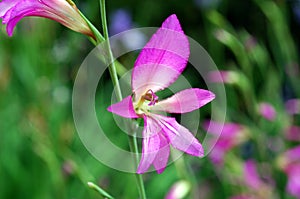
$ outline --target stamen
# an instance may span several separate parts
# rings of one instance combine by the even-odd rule
[[[151,106],[155,105],[156,102],[158,102],[158,97],[150,88],[143,97],[143,99],[148,100],[146,101],[150,101],[151,102],[147,105]]]

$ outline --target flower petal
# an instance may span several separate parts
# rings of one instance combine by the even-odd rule
[[[181,125],[176,122],[175,118],[167,117],[155,114],[151,114],[161,126],[164,134],[168,140],[175,149],[177,149],[194,156],[203,157],[204,155],[204,151],[202,146],[199,142],[190,131]]]
[[[133,70],[132,77],[132,89],[136,96],[137,100],[139,100],[140,96],[147,92],[150,88],[154,92],[161,90],[167,87],[175,81],[182,72],[186,66],[190,51],[189,50],[189,45],[187,37],[184,34],[182,30],[176,15],[170,15],[163,23],[161,28],[154,34],[150,40],[142,50],[137,59]]]
[[[299,180],[300,176],[300,164],[295,164],[291,166],[290,167],[287,174],[288,174],[288,177],[287,190],[290,194],[298,198],[300,198],[300,184]]]
[[[141,160],[138,167],[137,172],[139,174],[146,172],[155,159],[156,156],[160,148],[160,140],[159,131],[161,131],[161,128],[152,120],[151,119],[144,116],[144,121],[143,138],[142,155]]]
[[[159,102],[154,105],[156,106],[151,107],[152,110],[169,112],[170,113],[186,113],[198,109],[211,101],[215,98],[215,95],[211,92],[207,90],[193,88],[191,89],[187,89],[179,92],[175,94],[171,97]]]
[[[158,174],[162,173],[164,170],[167,164],[170,152],[170,149],[168,141],[161,133],[159,133],[160,141],[160,145],[159,150],[153,162],[153,164],[155,168],[156,169]]]
[[[7,0],[5,0],[0,3],[1,8],[0,9],[0,17],[3,18],[2,24],[7,24],[7,32],[9,36],[11,36],[14,28],[19,21],[23,18],[29,16],[35,16],[47,18],[54,20],[75,31],[91,36],[94,36],[90,29],[88,25],[82,17],[79,12],[75,5],[67,1],[63,0],[38,0],[40,1],[34,0],[13,0],[10,2]]]
[[[135,113],[132,101],[132,97],[130,96],[127,97],[123,99],[123,100],[108,107],[107,110],[111,112],[126,118],[138,118],[139,116]]]
[[[250,185],[250,187],[255,190],[259,190],[259,189],[262,185],[262,181],[260,179],[259,175],[258,175],[255,162],[252,160],[247,160],[244,167],[244,175],[245,181],[249,187]]]
[[[4,0],[0,2],[0,17],[3,17],[8,10],[9,10],[17,4],[19,0]]]

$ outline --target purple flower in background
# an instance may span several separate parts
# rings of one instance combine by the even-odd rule
[[[94,38],[93,34],[85,20],[81,17],[80,13],[75,4],[70,0],[3,0],[0,4],[0,18],[3,18],[2,23],[7,24],[6,29],[9,36],[12,36],[14,29],[16,25],[22,18],[30,16],[35,16],[47,18],[54,20],[75,31],[85,34]]]
[[[238,73],[237,73],[233,71],[212,71],[208,73],[208,80],[213,83],[226,83],[230,84],[237,83],[239,81],[239,77]]]
[[[285,107],[287,112],[291,115],[299,114],[300,112],[300,100],[298,99],[291,99],[287,101],[286,100]]]
[[[274,108],[271,104],[267,103],[260,103],[258,109],[259,113],[266,119],[270,121],[273,121],[276,117],[276,112]]]
[[[259,174],[257,172],[256,165],[254,161],[253,160],[249,160],[245,162],[244,171],[244,175],[245,183],[251,188],[255,190],[259,190],[262,185],[263,187],[263,183],[259,176]]]
[[[234,123],[224,123],[226,124],[219,123],[215,121],[209,121],[211,122],[206,122],[204,125],[204,129],[208,131],[208,133],[214,136],[218,136],[218,129],[220,129],[223,125],[223,128],[220,136],[209,156],[214,164],[220,165],[222,166],[224,162],[224,157],[225,155],[229,150],[245,141],[247,138],[247,134],[245,128],[241,125]]]
[[[248,188],[243,194],[232,197],[229,199],[263,199],[276,198],[273,194],[273,186],[263,181],[258,172],[256,162],[253,160],[247,160],[244,165],[243,174],[243,184]]]
[[[182,30],[176,15],[172,15],[163,22],[162,26],[152,37],[143,49],[136,60],[132,74],[131,85],[134,96],[129,96],[117,103],[110,106],[107,110],[126,118],[144,118],[142,155],[140,163],[138,167],[137,173],[145,173],[152,164],[159,174],[165,169],[170,152],[169,143],[175,148],[194,156],[202,157],[204,153],[202,146],[189,130],[177,123],[176,118],[160,115],[153,112],[183,113],[190,112],[197,109],[213,100],[215,96],[212,92],[196,88],[187,89],[177,93],[171,97],[161,101],[159,101],[155,92],[162,90],[174,82],[184,70],[186,66],[190,52],[188,39]]]
[[[132,28],[132,21],[131,16],[129,12],[123,9],[119,9],[113,12],[112,13],[110,17],[110,24],[111,24],[109,28],[111,36],[112,35],[117,34],[121,32],[125,31],[131,28]]]
[[[298,126],[289,126],[286,131],[285,133],[285,137],[287,140],[294,141],[300,141],[300,127]]]

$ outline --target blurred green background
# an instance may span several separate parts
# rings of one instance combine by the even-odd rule
[[[290,126],[300,125],[299,114],[291,115],[287,113],[285,104],[289,99],[298,98],[300,93],[299,64],[300,1],[296,0],[287,1],[281,0],[247,0],[243,1],[225,0],[193,0],[187,1],[128,0],[126,1],[107,1],[108,24],[111,35],[127,29],[137,27],[157,27],[171,14],[176,14],[186,34],[200,43],[209,53],[220,70],[235,71],[238,77],[235,82],[226,85],[227,103],[227,114],[226,121],[241,124],[248,129],[247,139],[226,154],[225,161],[221,169],[208,158],[201,159],[185,156],[177,163],[191,172],[194,187],[184,198],[227,198],[244,193],[256,195],[254,198],[297,198],[286,192],[287,177],[277,164],[279,156],[288,149],[298,145],[300,140],[287,140],[284,133]],[[139,198],[133,175],[117,171],[103,165],[91,156],[81,142],[76,132],[72,116],[72,89],[78,68],[93,46],[84,36],[67,29],[54,21],[38,18],[27,18],[19,22],[12,38],[6,36],[5,27],[1,26],[0,41],[0,199],[16,198],[28,199],[53,198],[102,198],[97,193],[87,187],[87,182],[92,180],[116,198]],[[267,172],[273,180],[269,185],[275,194],[271,197],[266,194],[259,195],[238,181],[245,159],[256,159],[262,173]],[[174,183],[180,180],[181,176],[174,164],[167,168],[163,174],[158,175],[154,172],[145,174],[144,179],[148,198],[164,198]],[[113,89],[108,76],[99,83],[103,89],[99,89],[97,100],[104,99],[102,103],[98,103],[100,117],[105,129],[110,127],[110,139],[119,146],[127,146],[127,137],[111,124],[113,120],[112,115],[105,111],[110,101],[105,94]],[[97,28],[101,27],[98,1],[82,1],[76,0],[77,6]],[[270,103],[276,111],[276,118],[270,121],[262,117],[256,109],[260,101]],[[193,86],[200,87],[206,86],[192,76],[193,70],[188,68],[184,73]],[[135,57],[121,60],[128,69],[132,68]],[[206,133],[203,129],[199,128],[199,139]],[[209,110],[205,109],[201,116],[209,116]],[[208,118],[203,117],[201,122]]]

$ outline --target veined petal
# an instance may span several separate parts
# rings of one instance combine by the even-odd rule
[[[191,88],[193,89],[187,89],[179,92],[175,94],[171,97],[161,101],[155,104],[155,106],[151,107],[152,110],[169,112],[170,113],[186,113],[198,109],[211,101],[215,98],[215,95],[211,92],[210,91],[196,88]]]
[[[135,113],[132,101],[132,97],[130,96],[127,97],[123,99],[123,100],[108,107],[107,110],[111,112],[126,118],[138,118],[139,116]]]
[[[17,4],[19,0],[4,0],[0,2],[0,17],[3,17],[8,10],[9,10]]]
[[[145,116],[144,117],[144,122],[143,137],[142,156],[137,171],[137,173],[141,174],[147,171],[151,164],[153,163],[160,148],[160,140],[159,131],[161,131],[161,129],[154,121],[149,118]]]
[[[174,118],[164,116],[155,114],[151,114],[152,117],[159,123],[162,128],[163,132],[165,136],[174,148],[183,151],[188,154],[195,156],[202,157],[204,156],[204,151],[202,146],[199,142],[190,131],[181,125],[177,123],[176,119]]]
[[[94,36],[85,20],[83,19],[75,5],[71,1],[61,0],[13,0],[9,2],[8,0],[5,0],[0,3],[1,8],[0,9],[0,17],[3,18],[2,24],[7,24],[7,32],[9,36],[11,36],[14,28],[18,22],[24,17],[31,16],[37,16],[47,18],[54,20],[75,31],[94,37]]]
[[[167,87],[175,81],[182,72],[186,66],[190,51],[189,50],[189,43],[187,38],[184,34],[182,30],[179,22],[176,15],[170,15],[163,23],[161,28],[154,34],[150,40],[142,50],[135,63],[132,75],[132,89],[135,94],[137,99],[146,92],[150,89],[154,92],[161,90]]]
[[[154,167],[157,171],[159,174],[163,172],[167,164],[170,152],[170,149],[168,141],[161,133],[159,133],[160,141],[160,145],[158,153],[157,153],[155,158],[153,162]]]

